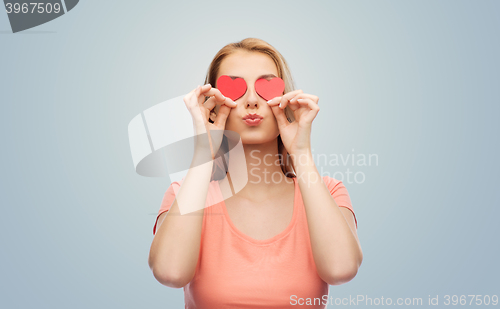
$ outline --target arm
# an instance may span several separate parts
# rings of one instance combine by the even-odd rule
[[[201,240],[201,236],[204,208],[208,191],[212,171],[213,161],[190,168],[169,211],[162,213],[158,220],[156,233],[153,239],[149,255],[148,263],[156,279],[161,283],[169,287],[180,288],[184,286],[192,280],[198,260]],[[190,209],[193,205],[199,210],[183,215],[180,214],[179,205],[189,205]],[[184,210],[186,206],[182,206]]]
[[[354,278],[361,264],[363,257],[355,225],[354,217],[351,211],[344,207],[339,207],[334,200],[316,168],[310,151],[305,151],[293,162],[298,177],[298,181],[306,211],[312,250],[318,274],[324,281],[331,285],[339,285],[347,282]]]

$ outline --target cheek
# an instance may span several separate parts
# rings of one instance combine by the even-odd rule
[[[277,125],[277,121],[274,117],[273,119],[271,119],[272,124],[271,125],[275,132],[279,132],[278,123]]]

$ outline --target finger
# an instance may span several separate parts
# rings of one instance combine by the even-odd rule
[[[218,90],[220,89],[214,88],[210,85],[212,84],[207,84],[203,86],[202,87],[202,93],[206,95],[207,96],[215,96],[218,100],[222,100],[221,101],[225,99],[225,96]]]
[[[223,100],[222,101],[218,101],[216,97],[210,97],[208,100],[203,103],[203,104],[208,110],[212,110],[216,105],[225,105],[231,108],[235,107],[237,104],[231,99],[227,97]]]
[[[271,106],[278,105],[281,103],[281,102],[283,98],[292,98],[297,95],[304,92],[301,90],[297,90],[290,92],[282,96],[276,97],[266,102]],[[285,106],[283,108],[287,106],[285,104]]]
[[[231,110],[231,108],[226,105],[224,105],[220,107],[215,120],[214,123],[214,125],[218,127],[225,128],[225,124],[228,116]]]
[[[288,125],[289,123],[285,114],[284,110],[278,107],[280,106],[277,105],[275,105],[271,107],[271,109],[273,112],[277,121],[278,126],[281,127]]]
[[[304,121],[307,123],[312,122],[318,113],[320,109],[318,105],[312,99],[308,98],[304,99],[297,99],[297,103],[296,104],[309,110],[301,116],[299,117],[302,118],[298,121]]]
[[[309,110],[314,109],[314,107],[316,104],[309,99],[297,99],[299,100],[294,100],[289,102],[288,105],[292,111],[296,112],[295,111],[301,108],[304,108]]]
[[[289,102],[289,98],[288,98],[284,96],[283,96],[280,101],[278,107],[282,109],[285,109]]]
[[[286,107],[287,106],[293,111],[295,111],[300,108],[300,104],[295,100],[293,101],[287,101]]]
[[[193,90],[189,92],[189,95],[195,94],[194,93],[197,89],[201,87],[200,85],[197,85],[197,87],[193,89]]]
[[[302,93],[295,96],[289,100],[291,102],[296,101],[298,99],[310,99],[316,104],[318,104],[319,98],[316,96],[308,94]]]
[[[198,86],[197,88],[193,90],[192,98],[193,97],[194,97],[196,101],[200,102],[199,101],[200,95],[201,94],[201,90],[203,86]],[[199,100],[196,100],[197,99]]]
[[[205,101],[205,105],[208,109],[212,109],[215,105],[221,105],[225,104],[229,107],[234,107],[237,105],[231,98],[223,96],[221,92],[217,89],[216,88],[212,88],[212,89],[205,91],[204,94],[206,96],[211,96],[210,100]]]
[[[200,86],[196,86],[198,87],[192,90],[192,91],[185,95],[185,97],[183,98],[186,105],[189,109],[191,109],[195,107],[197,102],[196,101],[197,95],[196,95],[199,90]]]
[[[289,103],[291,107],[294,111],[302,106],[307,106],[311,109],[315,109],[314,105],[315,106],[318,106],[317,102],[319,99],[318,97],[311,95],[302,93],[297,95],[293,98],[289,100]],[[311,106],[307,105],[311,104]],[[294,105],[296,106],[298,107],[294,107]]]
[[[195,94],[196,96],[200,105],[204,104],[207,100],[207,96],[203,97],[200,95],[203,94],[210,90],[212,87],[210,83],[209,83],[202,86],[198,86],[197,90],[199,88],[199,94],[196,94],[196,91]]]
[[[198,86],[195,90],[196,92],[197,90],[200,94],[204,88],[207,89],[209,85],[211,88],[210,84],[206,84],[208,85],[198,85]]]
[[[285,109],[285,107],[289,105],[289,102],[287,99],[286,104],[281,103],[283,102],[282,97],[276,97],[268,101],[268,105],[271,107],[277,106],[279,108],[283,110]],[[293,105],[290,105],[290,108],[294,111],[300,107],[298,105],[297,107],[297,102],[294,102]]]
[[[202,87],[208,86],[210,87],[202,88],[202,93],[206,96],[214,96],[218,101],[223,102],[226,98],[220,91],[220,90],[216,88],[212,88],[210,84],[208,84]]]
[[[195,95],[197,99],[199,105],[201,105],[205,103],[207,99],[208,96],[202,97],[201,94],[203,94],[210,90],[212,87],[210,83],[200,86],[198,86],[194,91],[193,95]],[[199,87],[199,93],[196,91]]]
[[[268,101],[267,102],[269,106],[271,106],[278,105],[280,102],[282,97],[280,96],[278,97],[276,97]]]
[[[310,108],[312,110],[319,111],[319,106],[310,98],[300,98],[296,100],[298,104],[299,104],[302,106],[306,106]]]
[[[303,91],[299,89],[288,93],[282,96],[279,106],[282,109],[286,108],[286,107],[288,104],[290,99],[291,99],[297,95],[303,93]]]

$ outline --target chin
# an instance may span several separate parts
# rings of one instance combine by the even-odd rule
[[[239,124],[231,122],[226,124],[225,130],[233,131],[239,134],[243,144],[261,144],[269,142],[276,139],[279,135],[279,130],[277,125],[271,125],[268,123],[262,123],[258,126],[248,126],[244,123]]]
[[[243,144],[262,144],[270,142],[274,140],[276,140],[279,135],[279,133],[274,134],[270,134],[268,130],[264,130],[261,132],[238,132],[241,138]]]

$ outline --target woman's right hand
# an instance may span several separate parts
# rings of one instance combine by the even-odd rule
[[[184,97],[184,101],[192,116],[195,133],[198,137],[196,141],[196,150],[210,150],[213,160],[215,155],[219,149],[221,144],[226,121],[232,107],[236,106],[235,102],[229,98],[222,95],[218,88],[213,88],[209,83],[203,86],[199,86]],[[221,105],[213,124],[208,121],[210,116],[210,112],[217,104]],[[205,97],[210,97],[209,99],[205,101]],[[213,130],[212,134],[209,133]]]

